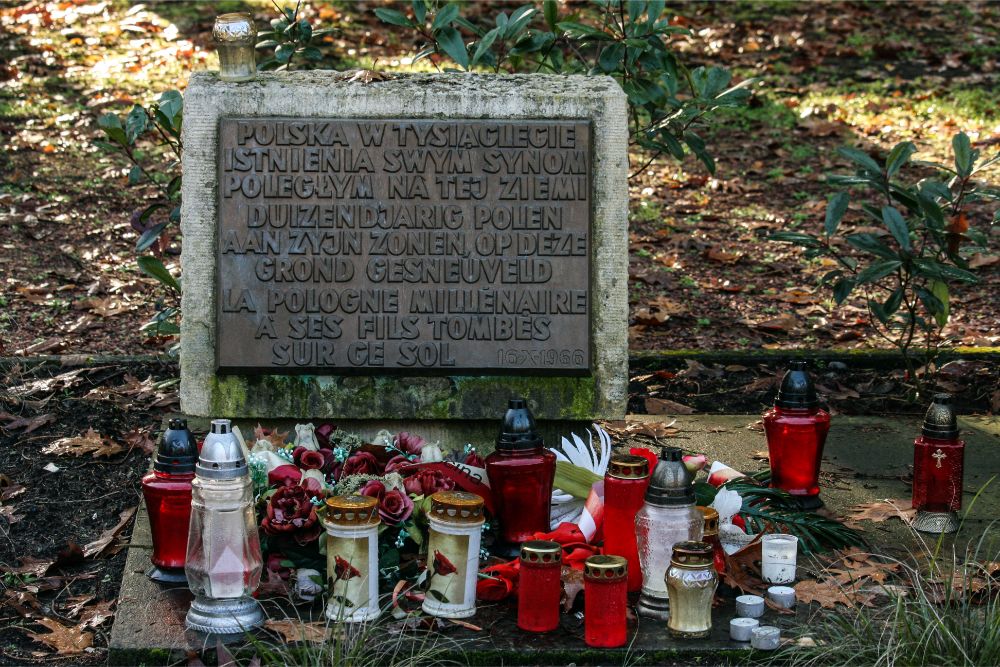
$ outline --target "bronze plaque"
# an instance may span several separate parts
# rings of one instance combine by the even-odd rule
[[[583,373],[590,367],[590,121],[396,120],[273,118],[227,118],[220,120],[217,362],[220,370],[348,372],[505,372]]]

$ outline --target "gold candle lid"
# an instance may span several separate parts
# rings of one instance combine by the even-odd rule
[[[702,512],[704,520],[704,528],[703,535],[706,537],[719,535],[719,514],[714,508],[703,506],[696,507]]]
[[[674,544],[671,560],[671,564],[679,567],[688,568],[701,568],[713,565],[713,553],[711,545],[704,542],[692,541],[685,541]]]
[[[557,542],[545,540],[532,540],[524,542],[521,546],[520,557],[522,562],[537,564],[548,564],[557,565],[561,563],[562,549],[561,545]]]
[[[213,38],[216,43],[227,45],[255,45],[257,32],[253,17],[250,13],[236,12],[217,15],[213,28]]]
[[[380,523],[380,517],[377,511],[378,503],[377,498],[361,495],[330,496],[325,502],[326,508],[326,521],[331,524],[339,526],[368,526]]]
[[[484,507],[484,501],[479,495],[461,491],[439,491],[431,495],[431,517],[446,522],[471,523],[481,523],[485,520],[483,511]]]
[[[649,464],[647,459],[643,457],[635,455],[616,455],[611,458],[607,473],[610,477],[624,479],[640,479],[649,477]]]
[[[584,574],[586,578],[611,581],[627,577],[627,561],[624,557],[609,555],[595,555],[586,559],[584,566]]]

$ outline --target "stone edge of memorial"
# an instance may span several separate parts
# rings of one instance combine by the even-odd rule
[[[192,74],[185,96],[182,230],[184,241],[181,261],[183,280],[180,366],[182,411],[191,415],[313,418],[317,417],[430,419],[435,418],[493,418],[511,394],[525,395],[539,419],[623,418],[627,399],[627,99],[618,84],[610,77],[458,74],[407,75],[372,83],[352,82],[337,72],[270,73],[248,83],[222,83],[214,72]],[[589,376],[528,376],[524,375],[440,376],[215,375],[217,156],[218,120],[225,116],[269,116],[351,118],[589,119],[592,123],[592,205],[591,324],[592,368]]]

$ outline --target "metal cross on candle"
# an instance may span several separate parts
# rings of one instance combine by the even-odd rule
[[[936,467],[941,469],[942,465],[942,460],[948,456],[939,448],[931,455],[936,461]]]

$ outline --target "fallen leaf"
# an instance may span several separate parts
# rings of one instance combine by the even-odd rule
[[[309,623],[290,620],[269,620],[265,622],[264,627],[282,636],[286,642],[299,642],[322,643],[326,641],[329,629],[326,623],[316,622]]]
[[[846,510],[848,522],[857,522],[863,520],[875,522],[881,522],[891,519],[899,519],[908,524],[911,523],[917,511],[911,507],[911,501],[906,499],[886,499],[881,501],[856,505]]]
[[[460,626],[473,631],[482,632],[483,628],[468,622],[456,619],[447,619],[451,623]]]
[[[563,611],[567,613],[571,610],[578,596],[584,589],[584,583],[583,572],[563,565],[561,572],[561,577],[563,585]]]
[[[85,631],[79,626],[67,627],[51,618],[43,617],[35,622],[51,630],[46,634],[38,634],[25,631],[28,636],[35,641],[43,643],[54,649],[59,655],[70,655],[82,653],[93,644],[93,633]]]
[[[93,458],[113,456],[124,451],[123,447],[90,428],[84,435],[70,438],[61,438],[42,449],[42,454],[55,455],[71,455],[79,457],[85,454],[91,454]]]
[[[376,71],[367,69],[358,69],[348,77],[348,82],[360,83],[365,84],[392,79],[392,77],[389,73]]]
[[[137,506],[123,510],[120,514],[120,521],[113,527],[104,532],[97,539],[83,547],[83,555],[88,558],[99,555],[104,552],[133,517],[139,507]]]
[[[751,457],[753,460],[764,461],[769,461],[769,450],[762,450],[751,453]]]
[[[7,423],[0,426],[4,431],[11,432],[18,430],[24,429],[22,434],[26,435],[46,424],[56,422],[54,414],[48,413],[31,417],[18,417],[5,412],[0,412],[0,420],[7,420]]]
[[[14,567],[4,565],[0,565],[0,571],[13,574],[28,575],[35,577],[43,577],[56,562],[53,560],[38,559],[31,557],[23,557],[20,559],[21,565]]]
[[[65,601],[70,605],[63,610],[63,615],[69,618],[73,618],[79,615],[83,608],[95,598],[94,594],[81,594],[69,598]]]
[[[774,332],[789,333],[798,326],[798,319],[793,315],[787,313],[762,322],[752,324],[753,327],[764,331]]]
[[[147,430],[134,429],[124,435],[124,440],[130,450],[137,448],[148,454],[154,453],[157,449],[157,445]]]
[[[776,298],[787,303],[804,304],[814,304],[818,303],[820,299],[809,291],[798,289],[792,289],[778,295]]]
[[[69,371],[52,377],[39,379],[16,386],[9,389],[9,393],[15,397],[22,398],[42,393],[48,393],[60,389],[66,389],[72,387],[81,381],[80,375],[88,371],[97,370],[97,368],[85,369],[86,368]]]
[[[761,570],[757,563],[762,559],[761,533],[752,543],[733,554],[725,554],[726,568],[722,575],[725,583],[731,587],[740,589],[745,593],[750,593],[762,595],[766,587],[762,579]]]
[[[650,397],[645,399],[644,405],[648,414],[655,415],[669,415],[673,414],[688,415],[694,413],[694,409],[679,403],[665,399]]]
[[[265,429],[259,423],[254,431],[254,435],[255,441],[262,439],[269,441],[274,447],[279,448],[283,447],[289,432],[288,431],[282,432],[276,429]]]
[[[988,256],[981,253],[975,253],[969,258],[968,263],[970,268],[980,268],[994,265],[1000,263],[1000,255],[990,255]]]
[[[708,259],[721,263],[730,264],[735,264],[744,256],[743,253],[735,252],[731,252],[713,247],[707,250],[705,254]]]
[[[840,604],[848,607],[858,605],[869,606],[875,595],[858,592],[854,587],[842,585],[834,581],[825,581],[807,580],[800,582],[794,586],[797,600],[803,603],[816,603],[825,608],[831,609]]]
[[[82,614],[79,627],[83,629],[91,628],[96,629],[110,619],[114,617],[114,612],[112,608],[115,604],[115,600],[106,600],[85,608]]]

